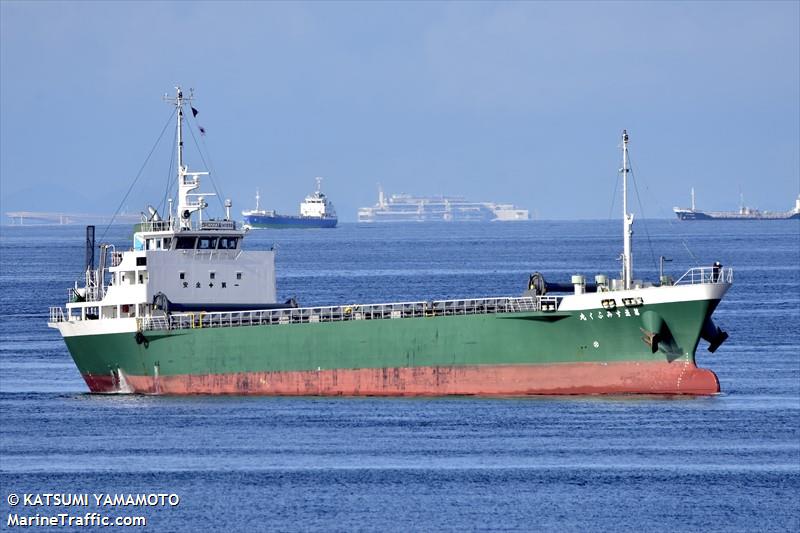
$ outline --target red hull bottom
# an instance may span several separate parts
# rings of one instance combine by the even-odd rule
[[[359,369],[343,369],[312,371],[256,372],[222,374],[154,376],[83,374],[91,391],[97,393],[127,393],[180,395],[203,394],[307,396],[434,396],[457,395],[506,396],[539,395],[654,394],[712,395],[719,392],[719,383],[716,375],[710,370],[698,368],[694,363],[677,361],[672,363],[664,362],[564,363],[559,364]]]

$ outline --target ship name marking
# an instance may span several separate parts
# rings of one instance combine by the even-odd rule
[[[602,310],[586,312],[581,312],[579,316],[579,321],[602,320],[606,318],[620,318],[623,316],[623,312],[625,317],[640,316],[640,312],[638,308],[634,308],[632,309],[626,309],[622,311],[618,310],[614,311],[607,310],[609,311]]]

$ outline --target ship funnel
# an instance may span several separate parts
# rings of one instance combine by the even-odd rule
[[[378,203],[379,207],[384,208],[386,207],[386,201],[384,192],[382,187],[379,183],[378,186],[379,194],[378,199]]]
[[[717,326],[710,317],[707,317],[704,322],[701,332],[701,338],[705,340],[709,343],[708,350],[709,352],[714,353],[719,347],[728,338],[728,334]]]

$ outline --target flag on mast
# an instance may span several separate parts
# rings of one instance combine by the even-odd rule
[[[194,119],[199,114],[198,110],[192,106],[190,106],[190,108],[192,112]],[[205,135],[206,131],[204,127],[202,127],[198,122],[198,128],[201,134],[201,135]]]

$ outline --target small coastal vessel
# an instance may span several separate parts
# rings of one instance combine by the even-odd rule
[[[745,206],[743,200],[738,211],[705,211],[696,209],[695,202],[695,192],[693,187],[691,190],[691,208],[674,207],[673,210],[680,220],[777,220],[800,219],[800,194],[797,198],[793,209],[785,212],[775,212],[763,211]]]
[[[51,307],[49,326],[58,329],[90,391],[100,393],[177,394],[350,395],[518,395],[541,394],[714,394],[720,390],[716,374],[695,364],[695,352],[702,338],[713,353],[728,336],[712,321],[712,315],[732,283],[732,269],[720,266],[692,268],[676,281],[664,276],[655,283],[638,280],[633,275],[632,230],[633,214],[627,212],[628,134],[622,133],[623,215],[622,271],[619,280],[598,273],[592,283],[577,273],[568,285],[547,283],[539,272],[532,275],[520,296],[299,307],[296,302],[276,302],[274,251],[243,251],[246,234],[229,217],[230,201],[224,220],[203,220],[204,200],[196,190],[203,172],[190,171],[184,163],[182,148],[183,109],[189,99],[178,88],[173,102],[177,110],[178,210],[161,220],[156,213],[134,228],[133,247],[125,252],[101,243],[99,265],[95,268],[93,231],[87,229],[86,264],[82,286],[75,284],[66,307]]]
[[[359,208],[357,219],[359,223],[403,222],[474,222],[529,220],[529,212],[512,204],[489,202],[473,202],[459,196],[414,196],[406,194],[393,194],[387,197],[379,185],[378,201],[374,206]]]
[[[300,206],[300,215],[281,215],[272,210],[264,210],[260,208],[260,192],[256,191],[256,209],[242,211],[245,228],[268,228],[277,229],[300,228],[333,228],[337,226],[338,220],[333,204],[321,190],[322,177],[316,177],[316,188],[314,192],[307,196]]]

